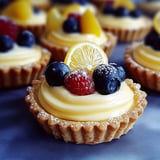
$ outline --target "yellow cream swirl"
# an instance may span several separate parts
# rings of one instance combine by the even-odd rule
[[[46,16],[47,16],[45,12],[43,11],[38,11],[40,12],[36,14],[34,13],[28,18],[30,19],[25,20],[19,19],[13,18],[15,17],[9,17],[14,20],[14,22],[20,25],[42,25],[46,24]]]
[[[13,49],[8,51],[9,52],[0,52],[0,68],[5,67],[9,67],[21,65],[26,65],[34,63],[40,60],[41,56],[42,52],[41,54],[41,49],[37,46],[31,48],[25,47],[21,47],[15,44]]]
[[[160,51],[157,51],[153,49],[150,47],[143,45],[145,44],[141,44],[137,47],[136,48],[133,53],[133,57],[135,61],[145,67],[152,69],[156,71],[160,71]]]
[[[99,23],[100,21],[101,26],[105,28],[105,26],[108,28],[113,28],[128,29],[135,29],[144,28],[148,25],[151,25],[151,23],[147,18],[143,16],[138,18],[126,17],[117,17],[110,15],[100,14],[98,17]]]
[[[131,109],[134,105],[134,94],[130,87],[128,86],[126,82],[122,83],[120,88],[119,91],[109,95],[100,95],[100,94],[96,92],[93,94],[85,96],[79,96],[72,94],[63,87],[50,87],[44,79],[39,89],[38,94],[38,98],[39,102],[44,109],[48,112],[52,114],[52,115],[63,119],[77,121],[101,121],[118,116],[119,116],[125,113]]]
[[[108,41],[107,36],[102,32],[100,37],[97,36],[93,34],[84,34],[76,33],[68,34],[64,32],[61,30],[57,31],[55,31],[49,32],[47,35],[46,33],[46,38],[49,42],[53,42],[56,46],[57,43],[57,45],[70,47],[77,43],[83,42],[87,41],[88,42],[96,43],[97,45],[102,46]]]

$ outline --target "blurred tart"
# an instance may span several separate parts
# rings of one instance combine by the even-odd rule
[[[116,0],[113,5],[108,4],[104,6],[100,13],[98,17],[98,19],[103,30],[108,32],[109,31],[117,35],[119,41],[122,42],[130,42],[143,39],[150,30],[152,26],[152,21],[147,17],[141,14],[141,12],[135,8],[134,4],[129,1],[124,1]]]
[[[2,14],[8,17],[14,21],[18,26],[20,30],[26,30],[26,29],[30,31],[37,37],[38,37],[44,32],[46,25],[46,15],[45,11],[41,10],[37,8],[32,7],[32,6],[29,2],[25,1],[16,1],[11,3],[3,10]]]
[[[106,33],[103,32],[95,16],[90,10],[86,10],[83,14],[81,14],[74,12],[69,13],[66,15],[60,14],[58,10],[54,8],[49,11],[47,19],[47,28],[46,32],[42,35],[40,40],[42,45],[48,49],[52,52],[52,59],[54,60],[63,61],[65,57],[66,53],[71,46],[77,43],[79,43],[85,41],[93,42],[98,45],[102,47],[108,56],[112,53],[112,49],[115,47],[117,40],[116,36],[115,36],[111,33],[108,32]]]
[[[42,73],[45,67],[48,63],[50,59],[50,53],[39,46],[35,44],[35,39],[32,33],[26,30],[26,31],[19,32],[17,26],[10,20],[5,17],[0,17],[0,89],[13,88],[15,88],[27,85],[31,83],[33,79],[38,79],[39,77]]]

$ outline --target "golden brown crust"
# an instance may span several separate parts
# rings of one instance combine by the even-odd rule
[[[134,29],[130,30],[132,29],[125,29],[111,28],[106,27],[108,26],[103,27],[105,26],[102,27],[105,32],[110,32],[114,34],[118,37],[118,41],[123,42],[130,42],[140,40],[142,40],[149,32],[151,30],[152,24],[151,20],[148,19],[148,26],[147,23],[145,28]]]
[[[94,122],[95,121],[84,122],[80,122],[64,120],[56,117],[46,112],[38,102],[37,96],[37,92],[40,85],[41,85],[41,81],[39,80],[33,81],[33,86],[27,88],[27,95],[25,98],[26,103],[29,107],[29,109],[35,117],[36,119],[41,125],[48,133],[53,135],[56,139],[62,139],[66,142],[72,142],[80,144],[80,143],[91,144],[95,144],[99,143],[108,142],[114,139],[118,139],[122,135],[127,133],[133,126],[136,121],[140,116],[142,114],[147,103],[146,98],[146,93],[140,90],[140,85],[133,83],[133,81],[129,79],[126,80],[127,83],[135,93],[135,101],[136,101],[134,109],[133,109],[127,113],[121,116],[104,121],[100,121]]]
[[[30,84],[31,84],[32,80],[36,79],[40,78],[39,77],[42,73],[44,69],[48,63],[50,59],[51,55],[46,49],[42,49],[42,56],[39,62],[27,65],[21,66],[12,67],[8,67],[0,68],[0,89],[15,88],[23,86]]]
[[[66,47],[58,45],[48,41],[46,38],[46,34],[48,33],[46,33],[42,35],[40,39],[40,41],[43,47],[47,48],[50,52],[51,51],[52,54],[51,59],[54,61],[64,61],[66,54],[69,48],[66,45]],[[113,50],[117,43],[117,37],[111,33],[107,32],[106,35],[107,35],[109,39],[109,43],[108,41],[104,46],[103,44],[102,48],[105,52],[108,55],[106,56],[110,56]]]
[[[129,73],[133,78],[134,79],[143,86],[149,89],[160,92],[160,72],[155,71],[148,68],[144,67],[136,62],[132,57],[132,54],[137,44],[130,46],[126,48],[125,54],[124,59],[125,57],[125,63]]]

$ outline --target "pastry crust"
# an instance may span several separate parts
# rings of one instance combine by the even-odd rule
[[[49,34],[47,33],[46,33],[42,35],[40,39],[40,41],[43,47],[47,48],[50,52],[51,51],[52,54],[51,59],[54,61],[64,61],[66,54],[69,48],[69,47],[66,46],[66,47],[55,44],[54,43],[47,40],[46,38],[46,34]],[[117,37],[111,33],[109,32],[106,33],[106,34],[109,40],[108,41],[105,45],[102,46],[102,48],[105,52],[108,55],[106,56],[110,56],[113,50],[117,43]]]
[[[125,57],[125,63],[129,73],[132,77],[135,80],[143,86],[154,91],[156,91],[160,92],[160,72],[156,71],[153,70],[145,67],[139,64],[133,59],[132,54],[137,45],[138,44],[135,44],[126,48],[124,59]]]
[[[45,111],[38,101],[37,94],[39,88],[44,77],[41,78],[43,79],[33,81],[33,86],[27,88],[27,94],[25,98],[25,101],[29,108],[29,109],[35,117],[36,119],[41,125],[48,133],[53,135],[56,139],[62,139],[66,142],[73,142],[78,144],[82,143],[89,144],[95,144],[99,143],[108,142],[114,139],[118,139],[121,135],[125,134],[132,128],[134,124],[143,112],[145,107],[147,103],[146,98],[146,93],[140,90],[140,85],[135,83],[134,84],[132,80],[128,79],[127,78],[126,82],[134,92],[135,105],[132,110],[127,113],[115,118],[109,119],[105,121],[88,121],[84,122],[72,121],[61,119],[50,114]]]
[[[0,89],[15,88],[23,86],[30,84],[31,84],[32,80],[37,79],[39,78],[47,64],[48,64],[51,56],[50,52],[45,49],[42,49],[42,56],[40,60],[36,63],[21,66],[11,67],[6,67],[0,68]]]

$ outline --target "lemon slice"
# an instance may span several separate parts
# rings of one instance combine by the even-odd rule
[[[100,47],[93,43],[87,42],[82,42],[84,43],[79,43],[71,47],[67,53],[66,57],[65,58],[64,63],[68,65],[69,66],[71,70],[76,70],[81,69],[86,71],[90,74],[92,75],[94,68],[101,64],[108,64],[108,60],[107,56],[104,52]]]
[[[153,26],[157,33],[160,34],[160,11],[156,13],[153,19]]]
[[[66,7],[63,13],[63,16],[67,17],[70,13],[80,13],[81,11],[81,7],[78,3],[74,3],[70,5],[67,6],[69,7]]]
[[[115,8],[121,7],[125,7],[129,9],[130,10],[134,10],[135,8],[135,7],[134,3],[130,0],[122,0],[124,1],[120,0],[115,0],[114,5]]]
[[[47,26],[46,24],[48,30],[56,30],[61,28],[62,24],[64,19],[61,14],[57,8],[53,8],[49,10],[47,14],[47,21],[46,19],[47,23],[46,21]]]

